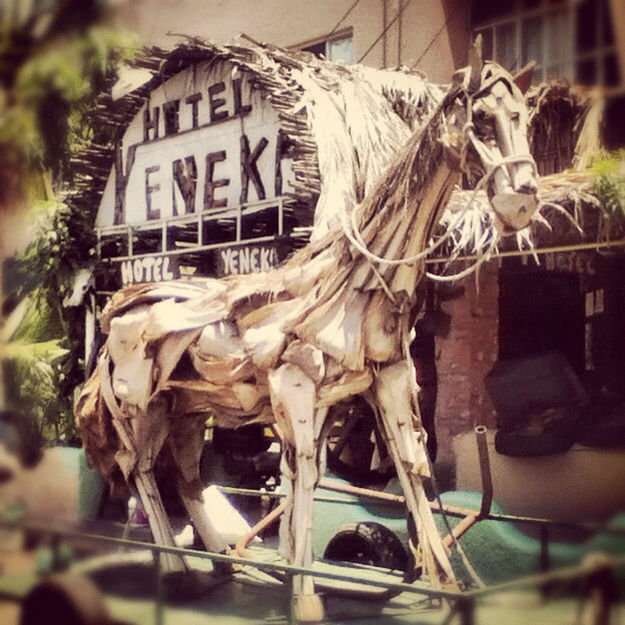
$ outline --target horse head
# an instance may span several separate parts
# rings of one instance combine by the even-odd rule
[[[460,167],[472,186],[477,189],[484,188],[488,196],[494,215],[494,223],[501,234],[509,234],[527,226],[538,205],[536,196],[537,188],[536,164],[530,153],[527,136],[528,113],[524,97],[525,92],[530,83],[532,66],[527,66],[514,76],[493,61],[483,62],[481,58],[481,44],[479,35],[469,53],[470,65],[454,74],[452,86],[447,99],[450,108],[446,116],[448,126],[447,145],[459,161]]]

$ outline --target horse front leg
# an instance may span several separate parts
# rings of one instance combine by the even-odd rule
[[[168,408],[166,400],[161,398],[149,403],[145,411],[124,402],[120,406],[113,391],[109,367],[110,361],[105,353],[98,362],[102,397],[111,415],[111,421],[120,441],[120,448],[115,455],[115,459],[127,481],[134,485],[147,515],[154,542],[168,546],[175,546],[173,532],[157,486],[153,470],[156,459],[168,434],[167,412]],[[161,562],[165,572],[183,572],[188,570],[186,563],[182,557],[171,554],[161,554]]]
[[[423,430],[419,431],[418,408],[414,401],[412,389],[414,371],[404,362],[399,362],[380,370],[374,382],[373,389],[378,409],[379,425],[394,463],[399,481],[405,496],[408,519],[408,526],[412,544],[417,546],[416,555],[416,565],[422,565],[430,580],[437,587],[456,587],[455,577],[446,551],[439,534],[423,486],[423,479],[429,476],[429,464]]]
[[[281,468],[284,477],[291,481],[291,489],[287,496],[286,507],[280,527],[280,553],[289,563],[302,567],[311,567],[313,563],[312,538],[312,522],[314,490],[320,478],[320,450],[319,439],[327,410],[315,410],[316,392],[314,382],[296,365],[286,364],[268,374],[273,411],[283,438],[283,454]],[[292,612],[297,622],[317,622],[323,619],[323,606],[320,596],[315,593],[313,576],[297,573],[293,578]]]

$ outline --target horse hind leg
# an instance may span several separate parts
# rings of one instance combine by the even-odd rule
[[[177,486],[178,492],[191,521],[204,545],[208,551],[222,553],[228,551],[228,544],[215,528],[204,506],[203,495],[203,485],[200,478],[199,469],[200,458],[204,442],[205,418],[201,415],[184,415],[174,417],[168,441],[177,471]],[[222,573],[231,572],[230,565],[221,563],[214,563],[214,570]]]
[[[174,547],[174,535],[157,486],[153,471],[149,469],[137,469],[133,471],[132,476],[134,484],[147,516],[149,525],[155,543]],[[189,571],[187,565],[183,557],[173,554],[165,553],[160,556],[164,572],[170,573],[177,573]]]
[[[283,438],[282,472],[291,482],[280,530],[280,552],[290,563],[300,567],[311,567],[313,563],[312,538],[312,514],[314,489],[319,481],[319,438],[327,410],[315,411],[315,384],[298,366],[286,364],[269,373],[269,383],[274,414]],[[320,596],[315,593],[313,576],[297,573],[293,578],[292,614],[297,622],[317,622],[323,619],[323,606]]]

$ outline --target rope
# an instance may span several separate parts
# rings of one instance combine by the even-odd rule
[[[464,270],[454,274],[445,275],[441,275],[430,272],[425,273],[426,277],[435,281],[442,282],[449,282],[462,279],[476,272],[482,264],[491,258],[491,254],[495,249],[497,245],[497,239],[493,238],[489,247],[486,251],[482,253],[475,263]]]
[[[344,234],[357,251],[367,258],[373,267],[373,263],[395,266],[405,264],[413,264],[438,249],[445,241],[451,237],[455,228],[459,224],[475,201],[477,192],[482,189],[499,168],[510,163],[526,162],[532,165],[536,172],[536,163],[530,154],[518,154],[502,157],[487,170],[475,187],[468,202],[449,224],[445,233],[437,240],[420,252],[412,256],[395,259],[384,258],[370,251],[363,239],[356,223],[356,206],[351,212],[349,226],[345,214],[341,212],[340,221]],[[505,80],[501,75],[494,75],[475,95],[467,94],[467,121],[463,127],[463,145],[460,160],[463,170],[465,165],[470,143],[484,162],[490,160],[490,156],[486,151],[484,147],[477,139],[473,130],[472,114],[473,102],[476,96],[489,88],[499,80]],[[456,276],[440,277],[430,273],[425,275],[433,279],[441,278],[447,280],[459,279],[474,272],[488,258],[488,254],[494,250],[496,239],[487,250],[486,256],[478,261],[470,270],[462,272]],[[390,289],[383,279],[379,272],[374,269],[375,274],[390,299],[395,301],[389,294]]]
[[[490,259],[497,246],[498,241],[497,237],[493,237],[488,248],[477,258],[475,263],[459,273],[444,276],[430,272],[426,272],[426,277],[435,281],[444,282],[449,282],[461,279],[475,273],[483,263]],[[512,155],[507,157],[503,157],[488,170],[480,180],[474,189],[468,205],[473,201],[478,190],[480,190],[499,168],[509,163],[516,162],[527,162],[536,167],[534,159],[529,155]],[[479,155],[480,150],[476,147],[475,140],[475,136],[471,128],[465,125],[469,137]],[[447,227],[449,232],[453,229],[451,225]],[[463,215],[467,212],[464,210]]]
[[[361,0],[355,0],[353,3],[336,24],[328,34],[325,39],[329,39],[336,31],[343,22],[349,15],[358,4]]]
[[[420,252],[410,257],[404,257],[397,259],[390,259],[379,256],[368,249],[359,231],[355,220],[357,209],[352,210],[350,218],[351,224],[347,223],[345,214],[341,213],[341,225],[344,233],[350,242],[371,264],[373,270],[387,296],[394,302],[390,289],[381,275],[373,265],[373,262],[392,266],[406,264],[412,264],[428,255],[437,249],[452,235],[455,228],[464,217],[469,209],[475,202],[477,194],[500,167],[515,162],[527,162],[535,166],[534,159],[529,155],[512,155],[507,157],[503,157],[484,174],[473,190],[468,202],[447,227],[446,233],[433,243]],[[463,278],[475,272],[484,262],[490,258],[490,254],[496,249],[497,239],[493,238],[489,247],[473,265],[460,273],[447,276],[441,276],[427,271],[425,275],[431,279],[441,281],[451,281]],[[476,139],[468,123],[465,127],[472,143]]]
[[[379,256],[367,249],[364,241],[357,227],[355,220],[356,208],[351,212],[351,232],[349,232],[342,218],[342,223],[344,231],[347,237],[357,250],[370,260],[379,264],[392,265],[412,264],[428,255],[440,247],[452,234],[454,229],[460,222],[474,202],[478,188],[476,188],[469,201],[452,222],[448,228],[447,232],[431,245],[420,252],[410,257],[405,257],[397,259],[390,259]]]

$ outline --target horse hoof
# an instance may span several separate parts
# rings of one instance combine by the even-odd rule
[[[309,595],[301,595],[295,596],[292,600],[292,612],[296,623],[317,623],[323,621],[324,617],[324,610],[321,598],[318,594],[313,594]]]

